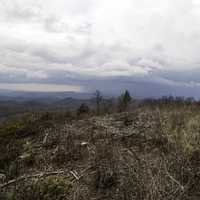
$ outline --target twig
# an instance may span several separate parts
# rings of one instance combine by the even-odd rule
[[[74,170],[75,171],[70,171],[70,175],[71,173],[75,178],[77,180],[81,179],[80,178],[78,175],[78,173]]]
[[[164,165],[167,176],[175,183],[180,187],[181,191],[184,191],[185,189],[185,187],[177,180],[171,175],[167,169],[166,163],[164,161]],[[164,154],[163,156],[164,160],[165,160]]]

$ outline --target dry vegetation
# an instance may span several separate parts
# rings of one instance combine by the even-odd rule
[[[77,120],[71,116],[62,116],[62,123],[55,119],[57,117],[32,115],[22,120],[24,122],[7,123],[2,125],[0,143],[0,199],[5,200],[58,200],[98,200],[109,200],[113,199],[118,200],[200,200],[200,111],[196,107],[186,106],[161,108],[157,109],[146,106],[142,106],[131,112],[126,112],[100,116],[83,117]]]

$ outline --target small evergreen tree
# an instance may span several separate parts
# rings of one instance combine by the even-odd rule
[[[96,105],[96,110],[98,116],[100,113],[100,105],[103,99],[101,92],[98,90],[97,89],[95,93]]]
[[[126,110],[131,102],[132,98],[130,95],[129,91],[127,89],[119,98],[119,111],[121,112]]]

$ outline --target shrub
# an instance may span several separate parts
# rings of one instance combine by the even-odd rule
[[[5,194],[4,195],[5,200],[7,199],[18,200],[64,200],[69,193],[71,188],[72,187],[70,182],[65,182],[67,181],[62,178],[56,177],[51,177],[39,180],[34,180],[30,182],[22,183],[18,185],[17,186],[15,190],[9,193]]]
[[[82,103],[78,109],[77,111],[77,115],[78,117],[84,115],[86,115],[90,113],[90,109],[88,105],[84,103]]]

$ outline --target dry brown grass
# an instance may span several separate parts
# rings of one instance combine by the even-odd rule
[[[70,188],[62,199],[85,200],[91,199],[139,200],[200,200],[200,112],[193,112],[190,107],[186,108],[168,109],[151,109],[143,107],[133,112],[115,114],[84,119],[76,120],[45,129],[36,137],[29,137],[17,140],[23,144],[21,150],[13,150],[17,154],[13,156],[13,151],[6,151],[8,162],[8,168],[1,168],[2,173],[7,175],[10,164],[19,162],[19,157],[25,153],[28,152],[34,155],[34,160],[25,160],[21,170],[17,173],[7,177],[7,181],[22,175],[59,170],[63,169],[72,172],[67,175],[57,176],[55,178],[64,181],[64,185],[70,183]],[[1,191],[5,200],[7,192],[13,193],[16,192],[13,184]],[[23,184],[17,184],[19,193],[23,191],[24,185],[30,183],[25,180]],[[37,178],[38,184],[42,184],[40,178]],[[14,144],[13,148],[20,148]],[[15,200],[20,199],[17,194]],[[38,187],[34,186],[37,193]],[[38,199],[45,199],[43,196]],[[47,194],[51,191],[46,190]],[[11,145],[10,141],[7,145]]]

